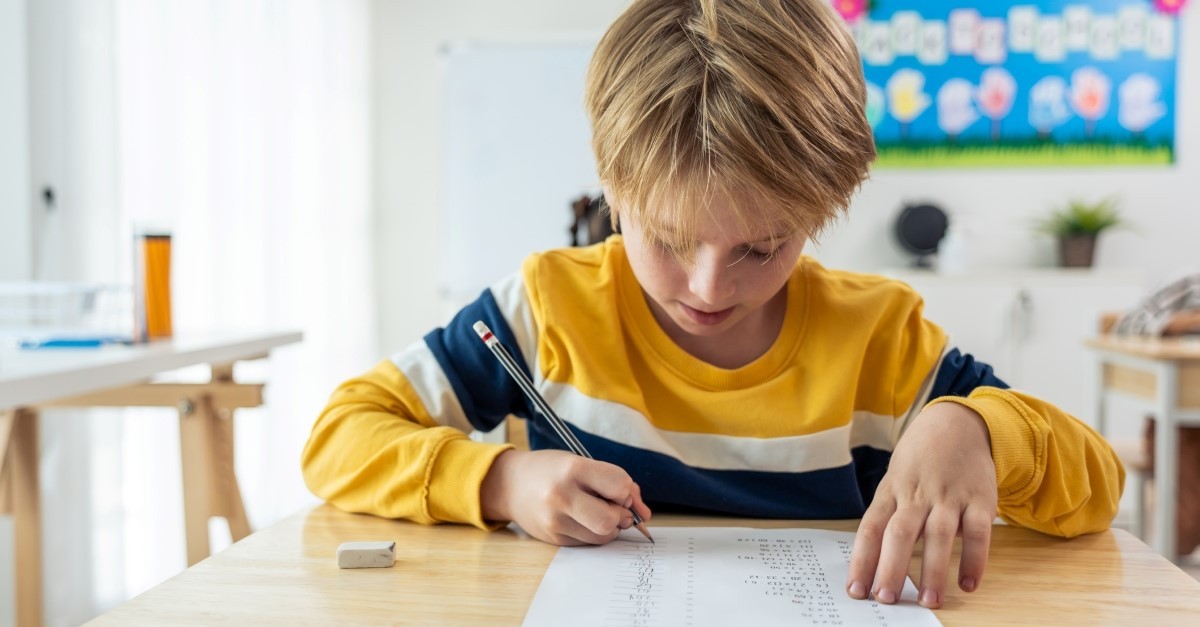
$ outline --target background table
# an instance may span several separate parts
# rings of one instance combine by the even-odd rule
[[[1106,400],[1109,394],[1118,393],[1137,402],[1156,418],[1155,459],[1154,475],[1156,484],[1153,514],[1153,545],[1159,552],[1173,561],[1177,560],[1176,525],[1178,490],[1178,456],[1179,450],[1178,427],[1185,425],[1200,425],[1200,342],[1193,339],[1153,339],[1114,337],[1110,336],[1089,340],[1086,344],[1097,355],[1097,429],[1103,436],[1107,429]],[[1141,422],[1141,414],[1128,417]]]
[[[520,625],[556,549],[511,529],[491,533],[461,525],[426,526],[346,513],[325,504],[296,514],[245,539],[93,621],[90,625],[314,624]],[[946,625],[1117,624],[1187,624],[1200,615],[1200,584],[1128,533],[1115,529],[1066,541],[1010,526],[995,526],[989,566],[978,590],[970,595],[953,588],[936,616]],[[337,546],[346,540],[396,540],[397,560],[389,569],[338,570],[335,555]],[[743,519],[658,516],[649,523],[654,526],[807,527],[854,531],[858,521],[760,521]],[[919,581],[919,562],[914,558],[909,575]]]
[[[110,345],[102,348],[21,350],[11,346],[0,349],[0,514],[12,514],[14,522],[17,622],[21,626],[42,624],[42,547],[38,465],[38,409],[48,407],[159,406],[176,408],[179,413],[188,562],[194,564],[209,555],[208,518],[218,516],[225,518],[235,541],[251,533],[233,469],[233,427],[231,417],[233,409],[262,405],[262,385],[234,382],[233,363],[267,357],[273,348],[301,341],[301,332],[273,332],[181,334],[172,339],[131,346]],[[150,380],[163,372],[204,364],[211,365],[211,380],[201,383],[159,383]]]

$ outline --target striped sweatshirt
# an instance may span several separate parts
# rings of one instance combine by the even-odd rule
[[[344,510],[424,522],[460,522],[493,529],[503,522],[482,519],[479,489],[494,459],[510,446],[471,441],[465,432],[494,429],[511,415],[527,420],[531,449],[567,448],[471,328],[477,320],[485,321],[592,455],[626,469],[651,507],[770,518],[826,519],[862,517],[887,469],[890,456],[911,420],[929,403],[955,402],[979,412],[989,428],[999,490],[999,514],[1008,522],[1067,537],[1107,528],[1115,514],[1125,472],[1104,439],[1083,423],[1046,402],[1008,388],[988,366],[948,345],[944,331],[922,317],[922,299],[907,285],[876,276],[829,270],[807,256],[798,262],[788,282],[786,314],[780,335],[764,355],[739,369],[723,369],[699,360],[676,345],[656,322],[629,265],[620,235],[595,246],[539,252],[526,260],[520,272],[491,287],[441,329],[337,388],[313,429],[302,456],[303,475],[313,493]]]

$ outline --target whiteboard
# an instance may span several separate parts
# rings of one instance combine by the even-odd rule
[[[453,302],[469,301],[490,284],[518,270],[523,259],[532,252],[569,245],[570,202],[583,193],[597,194],[598,179],[590,146],[590,129],[582,102],[587,65],[596,41],[532,43],[472,43],[447,46],[442,50],[443,98],[441,209],[443,214],[440,285],[443,295]]]

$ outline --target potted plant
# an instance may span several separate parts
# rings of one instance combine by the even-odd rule
[[[1077,267],[1086,268],[1092,266],[1097,237],[1102,232],[1110,228],[1125,224],[1119,213],[1119,201],[1114,197],[1109,197],[1097,202],[1087,202],[1079,200],[1071,200],[1065,207],[1055,210],[1038,225],[1039,230],[1058,238],[1060,265],[1064,267]]]

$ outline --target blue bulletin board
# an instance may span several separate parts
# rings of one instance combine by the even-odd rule
[[[1174,161],[1176,56],[1179,44],[1178,11],[1186,0],[1116,0],[1021,2],[999,0],[971,3],[960,0],[831,0],[857,40],[868,85],[868,116],[874,129],[880,165],[900,167],[1155,164],[1168,164]]]

